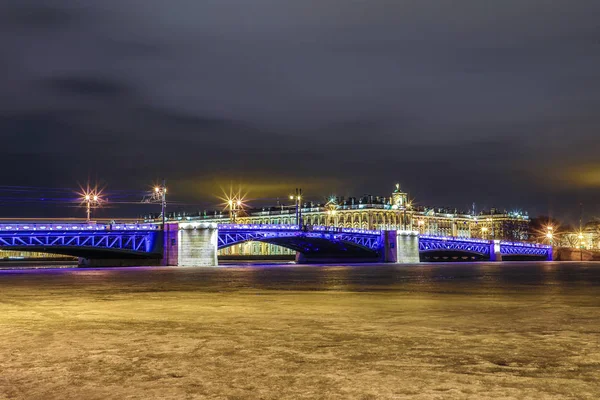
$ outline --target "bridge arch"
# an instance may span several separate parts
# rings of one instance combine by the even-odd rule
[[[489,241],[479,240],[463,240],[451,238],[437,237],[428,237],[424,236],[419,239],[419,247],[420,259],[424,261],[474,261],[490,259],[490,254],[491,249]]]
[[[219,227],[218,238],[218,250],[235,245],[252,241],[272,244],[289,249],[301,254],[305,257],[334,257],[338,259],[367,259],[375,261],[380,258],[381,236],[373,233],[365,234],[344,231],[340,228],[334,232],[322,231],[303,231],[291,226],[288,230],[279,228],[271,230],[265,227],[242,229],[238,227]]]

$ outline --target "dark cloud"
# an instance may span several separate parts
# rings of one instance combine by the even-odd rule
[[[1,4],[0,136],[3,141],[1,168],[4,182],[65,185],[98,176],[114,187],[139,187],[158,177],[167,177],[182,201],[211,203],[221,182],[245,183],[261,199],[301,184],[316,195],[383,193],[398,179],[418,202],[468,208],[473,201],[486,206],[565,212],[580,203],[595,204],[600,186],[596,180],[600,98],[600,3],[591,0],[547,2],[540,0],[508,0],[500,3],[419,1],[409,2],[386,1],[352,2],[340,0],[275,2],[266,0],[172,1],[167,4],[158,0],[83,3],[72,0],[10,0]],[[25,157],[26,163],[14,172],[11,166]],[[590,215],[600,212],[597,205],[585,208]]]
[[[80,14],[72,9],[57,7],[50,5],[46,5],[41,2],[32,2],[27,0],[16,2],[9,0],[7,5],[4,6],[3,15],[0,19],[4,24],[21,29],[46,30],[53,30],[57,29],[62,30],[66,29],[72,24],[78,21]]]
[[[130,89],[125,85],[109,79],[104,79],[100,77],[69,76],[65,77],[54,77],[45,79],[41,82],[41,86],[47,88],[52,91],[57,95],[72,95],[98,97],[110,97],[125,96],[129,94]]]

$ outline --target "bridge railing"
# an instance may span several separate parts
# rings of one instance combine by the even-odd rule
[[[218,229],[239,230],[279,230],[283,231],[296,230],[300,230],[300,227],[298,225],[276,224],[218,224]]]
[[[371,230],[347,228],[315,225],[304,225],[301,227],[297,225],[279,224],[217,224],[218,229],[235,230],[266,230],[289,231],[297,231],[301,230],[309,232],[334,233],[352,233],[357,234],[380,235],[382,231],[376,230]]]
[[[439,240],[445,241],[460,242],[478,243],[485,244],[492,244],[493,242],[492,240],[488,240],[475,238],[471,238],[451,236],[446,236],[426,235],[422,235],[418,236],[422,239]]]
[[[500,245],[503,246],[522,247],[531,248],[550,249],[553,247],[550,245],[542,244],[526,242],[516,242],[504,241],[500,241]]]
[[[79,224],[67,223],[66,224],[54,223],[49,224],[45,223],[17,223],[13,224],[0,224],[0,232],[22,232],[45,231],[81,231],[85,232],[100,231],[147,231],[160,230],[160,226],[153,224],[87,224],[83,223]]]

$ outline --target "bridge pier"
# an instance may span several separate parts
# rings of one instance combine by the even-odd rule
[[[419,236],[417,232],[405,231],[397,231],[397,263],[404,264],[411,264],[420,262],[419,248]]]
[[[165,258],[168,262],[175,263],[179,266],[218,266],[217,254],[218,246],[218,231],[217,227],[211,224],[189,223],[180,223],[172,225],[178,225],[176,239],[172,229],[166,236],[168,245],[165,249],[171,252],[169,255],[165,250]]]
[[[164,227],[162,239],[163,249],[162,248],[163,256],[161,261],[161,265],[166,266],[177,266],[178,262],[179,224],[177,223],[166,223]]]
[[[500,248],[500,241],[498,240],[492,240],[490,244],[490,248],[489,252],[490,256],[490,261],[502,261],[502,254]]]
[[[400,231],[393,230],[389,231],[382,231],[382,254],[381,261],[387,263],[397,263],[404,264],[419,263],[419,240],[418,233],[410,231]]]
[[[393,230],[394,231],[382,231],[381,234],[382,249],[381,250],[381,262],[390,263],[396,263],[398,258],[398,252],[397,231]]]

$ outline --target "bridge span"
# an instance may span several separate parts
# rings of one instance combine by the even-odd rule
[[[186,222],[168,223],[162,228],[160,224],[62,223],[58,222],[40,223],[29,221],[25,223],[0,223],[0,249],[40,252],[76,256],[82,265],[178,265],[183,266],[218,265],[217,250],[248,241],[262,241],[296,250],[298,263],[373,262],[414,263],[421,261],[534,260],[552,260],[552,246],[525,243],[449,237],[419,236],[417,232],[392,230],[384,231],[318,226],[226,224]]]

